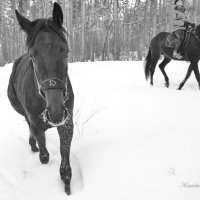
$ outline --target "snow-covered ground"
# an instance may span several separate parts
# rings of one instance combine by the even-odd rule
[[[166,68],[171,84],[169,89],[164,87],[164,78],[157,67],[154,75],[155,83],[153,88],[145,81],[143,69],[143,62],[137,61],[130,62],[109,62],[79,63],[69,64],[69,72],[75,94],[75,106],[74,115],[75,129],[71,152],[72,178],[72,195],[68,197],[64,192],[64,186],[59,177],[60,154],[59,149],[59,139],[56,129],[48,130],[46,134],[47,140],[47,145],[50,155],[50,162],[46,165],[42,165],[38,158],[38,154],[31,153],[28,141],[29,132],[25,120],[13,110],[7,98],[6,91],[12,64],[0,68],[0,118],[1,123],[0,134],[0,200],[62,200],[66,199],[77,200],[145,200],[149,199],[158,200],[167,200],[171,199],[178,200],[200,200],[200,92],[193,74],[181,91],[175,90],[186,74],[188,63],[182,62],[171,62]]]

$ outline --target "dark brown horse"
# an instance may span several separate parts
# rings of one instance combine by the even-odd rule
[[[30,129],[30,134],[29,143],[33,152],[39,151],[39,157],[42,164],[48,163],[49,159],[49,154],[46,148],[45,132],[48,128],[57,127],[60,138],[60,145],[61,157],[60,174],[61,178],[65,184],[65,191],[69,196],[70,192],[71,172],[70,162],[69,158],[71,142],[73,134],[73,119],[72,121],[73,111],[74,97],[72,88],[68,74],[68,65],[67,61],[68,47],[67,41],[65,37],[66,32],[62,26],[63,20],[63,15],[60,5],[54,2],[53,15],[51,19],[38,19],[34,21],[30,21],[16,11],[17,19],[23,31],[25,31],[27,35],[27,40],[26,42],[28,51],[27,54],[23,55],[14,62],[8,88],[8,97],[14,109],[19,113],[24,116]],[[38,148],[36,142],[37,140]]]
[[[165,86],[169,88],[169,79],[165,71],[165,67],[173,58],[173,48],[168,47],[165,45],[167,38],[168,37],[170,33],[166,32],[161,32],[152,39],[150,45],[148,54],[145,61],[145,76],[147,80],[150,76],[150,84],[153,85],[153,77],[155,69],[156,66],[161,54],[165,56],[164,57],[163,61],[159,64],[159,67],[165,79]],[[180,90],[184,85],[187,80],[190,76],[193,70],[200,89],[200,76],[198,66],[198,62],[200,59],[200,25],[198,25],[194,30],[193,32],[187,34],[190,34],[189,38],[190,38],[186,45],[182,47],[182,50],[183,56],[182,60],[187,61],[191,62],[190,63],[187,73],[184,79],[180,84],[178,88]]]

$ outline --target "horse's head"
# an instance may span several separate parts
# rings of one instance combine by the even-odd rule
[[[67,72],[68,68],[67,63],[68,45],[64,35],[65,31],[62,25],[63,21],[63,15],[62,10],[58,3],[54,3],[53,14],[52,18],[48,19],[39,19],[34,21],[30,21],[24,17],[16,11],[16,15],[19,23],[21,27],[27,34],[27,45],[30,58],[32,60],[35,78],[37,82],[38,86],[38,90],[41,95],[46,101],[46,108],[43,114],[44,120],[48,121],[51,125],[56,126],[64,124],[67,118],[68,114],[67,110],[65,107],[65,101],[67,98],[67,81],[68,77]]]

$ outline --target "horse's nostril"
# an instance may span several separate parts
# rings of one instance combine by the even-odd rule
[[[46,118],[48,121],[52,121],[51,120],[50,114],[48,108],[46,108]]]

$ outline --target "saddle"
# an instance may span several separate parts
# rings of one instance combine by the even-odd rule
[[[167,38],[165,44],[166,46],[171,48],[175,48],[178,38],[177,37],[174,33],[171,33]],[[191,32],[186,30],[184,32],[184,39],[181,45],[180,49],[186,46],[187,46],[187,45],[189,42],[191,36]]]

